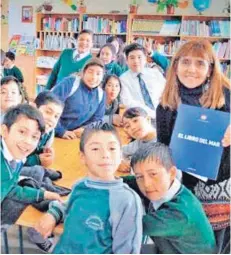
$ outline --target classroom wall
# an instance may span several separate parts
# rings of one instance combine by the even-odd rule
[[[20,1],[16,0],[9,0],[9,39],[14,34],[31,35],[35,35],[35,30],[36,14],[35,9],[45,0],[24,0]],[[113,10],[119,10],[120,12],[127,13],[129,4],[132,0],[85,0],[87,7],[87,12],[94,13],[105,13],[109,12]],[[212,2],[210,8],[202,13],[205,15],[211,15],[215,16],[219,15],[223,15],[222,11],[229,0],[211,0]],[[21,23],[21,10],[23,5],[33,6],[33,10],[34,16],[33,23]],[[64,13],[76,13],[70,7],[61,0],[52,0],[53,6],[53,12]],[[156,14],[156,4],[151,4],[146,0],[140,0],[141,4],[138,11],[139,13]],[[189,4],[187,8],[183,9],[177,8],[175,12],[177,14],[188,14],[193,15],[198,13],[194,8],[192,4],[192,0],[189,0]],[[73,3],[76,4],[78,0],[74,0]],[[185,1],[181,0],[179,1]]]

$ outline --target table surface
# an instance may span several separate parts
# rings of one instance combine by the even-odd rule
[[[86,175],[86,169],[84,165],[80,160],[79,147],[80,139],[71,140],[67,140],[58,138],[55,138],[53,146],[55,151],[55,159],[53,164],[49,168],[62,172],[62,178],[56,182],[60,186],[71,188],[75,182]],[[27,227],[33,227],[37,223],[39,218],[44,214],[31,206],[28,206],[21,215],[15,224]],[[128,144],[129,139],[122,129],[118,128],[119,133],[123,144]],[[54,231],[56,233],[62,233],[63,229],[63,224],[59,224]]]

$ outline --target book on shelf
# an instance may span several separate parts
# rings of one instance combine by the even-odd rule
[[[165,20],[163,24],[159,33],[161,35],[178,35],[181,25],[181,21],[179,20]]]
[[[139,19],[134,19],[132,26],[132,32],[135,33],[144,33],[155,34],[159,34],[162,27],[164,23],[164,20],[157,20]]]
[[[41,68],[47,68],[52,69],[57,61],[58,59],[57,57],[41,56],[39,56],[36,61],[36,67]]]
[[[126,20],[114,21],[116,20],[106,19],[102,17],[86,17],[84,21],[83,22],[83,29],[90,29],[95,33],[109,33],[113,34],[126,33],[126,26],[127,22]]]
[[[79,22],[80,21],[76,18],[69,18],[61,17],[63,18],[55,17],[44,17],[42,20],[42,30],[47,31],[63,31],[74,32],[78,32]]]

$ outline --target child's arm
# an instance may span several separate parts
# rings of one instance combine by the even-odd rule
[[[140,253],[141,244],[142,240],[142,217],[143,213],[142,204],[140,199],[136,193],[130,190],[125,190],[121,193],[116,190],[116,197],[124,196],[122,200],[113,198],[111,208],[111,214],[112,236],[113,237],[112,252],[115,254],[133,254]]]
[[[58,84],[52,89],[52,91],[65,105],[65,102],[69,96],[72,90],[74,82],[75,82],[75,77],[66,77]],[[55,134],[59,137],[63,137],[68,130],[61,124],[60,119],[55,129]]]
[[[61,198],[59,194],[53,192],[45,191],[41,189],[38,189],[26,186],[22,187],[18,185],[16,185],[7,195],[7,197],[13,197],[15,201],[21,201],[29,203],[40,202],[44,200],[57,200],[61,201]],[[2,187],[4,190],[4,183],[2,183]]]
[[[24,78],[22,73],[19,68],[15,68],[14,73],[15,73],[15,77],[17,78],[19,82],[23,83],[24,82]]]
[[[103,120],[103,119],[105,112],[106,98],[105,93],[103,93],[103,97],[95,113],[91,118],[89,121],[88,120],[85,127],[94,125],[95,124],[99,122],[102,122]]]
[[[64,219],[67,206],[67,202],[63,203],[61,203],[57,201],[52,201],[49,205],[49,209],[45,215],[43,215],[37,223],[35,227],[36,230],[45,238],[46,238],[50,235],[57,224]]]
[[[58,60],[55,64],[49,77],[48,81],[46,85],[46,89],[49,90],[50,90],[55,86],[57,79],[57,77],[61,67],[61,59],[62,55],[61,55]]]

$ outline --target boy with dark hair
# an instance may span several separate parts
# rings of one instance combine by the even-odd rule
[[[18,104],[23,103],[23,102],[28,100],[27,96],[24,91],[22,86],[17,79],[13,76],[6,76],[1,79],[1,85],[0,92],[1,98],[0,103],[1,111],[1,123],[7,109]]]
[[[132,157],[131,165],[135,173],[135,177],[127,177],[127,183],[131,185],[135,190],[139,190],[145,201],[146,214],[143,218],[143,224],[144,234],[152,238],[157,249],[157,253],[168,254],[173,254],[184,253],[182,254],[197,253],[202,254],[215,252],[215,240],[212,228],[208,220],[198,199],[185,187],[176,179],[176,174],[177,170],[172,160],[170,148],[160,143],[150,143],[142,146]]]
[[[27,104],[21,104],[14,107],[10,108],[5,115],[1,129],[1,203],[2,203],[6,197],[12,198],[16,201],[29,202],[27,203],[39,202],[45,199],[55,200],[56,199],[60,199],[59,195],[55,193],[28,187],[22,187],[18,185],[18,181],[21,168],[26,158],[36,147],[42,134],[44,133],[45,127],[42,115],[37,110],[37,109]],[[3,218],[1,222],[4,222]]]
[[[15,66],[15,54],[12,52],[8,51],[7,53],[6,51],[4,62],[4,68],[3,72],[4,76],[14,76],[19,82],[23,83],[24,81],[24,79],[22,73],[19,68]]]
[[[83,29],[79,34],[77,40],[77,49],[65,49],[62,53],[55,65],[50,76],[46,86],[46,89],[50,90],[64,78],[74,73],[77,73],[81,71],[84,65],[88,60],[92,58],[91,51],[90,53],[92,46],[93,48],[93,33],[92,31],[87,29]]]
[[[121,98],[121,103],[128,107],[140,107],[144,109],[153,120],[155,120],[156,112],[156,108],[159,102],[159,99],[161,95],[165,85],[165,79],[159,70],[156,68],[151,69],[146,67],[146,52],[145,48],[141,45],[137,43],[133,43],[129,45],[124,49],[129,69],[120,76],[121,81],[122,85]],[[155,121],[152,122],[155,124]]]
[[[38,110],[42,113],[45,123],[45,133],[41,136],[40,140],[36,149],[27,159],[25,166],[29,166],[40,165],[46,167],[52,164],[54,157],[54,152],[52,146],[54,138],[54,130],[62,113],[63,109],[63,104],[52,92],[48,91],[44,91],[37,96],[35,100],[35,104]]]
[[[81,136],[80,147],[81,158],[87,167],[87,177],[77,182],[73,189],[66,206],[62,205],[57,202],[52,202],[49,210],[47,214],[43,216],[37,226],[37,230],[46,237],[49,235],[57,223],[64,217],[64,231],[52,253],[91,254],[101,254],[105,253],[110,254],[117,253],[126,254],[139,253],[141,244],[142,234],[142,207],[140,199],[137,194],[119,179],[114,176],[121,160],[121,143],[118,135],[114,127],[106,123],[101,126],[96,126],[93,128],[86,128]]]
[[[67,139],[74,139],[81,135],[84,126],[93,125],[98,122],[102,121],[105,111],[105,94],[100,86],[104,75],[104,64],[100,59],[96,58],[92,58],[84,66],[82,74],[82,78],[78,77],[68,77],[66,78],[56,86],[54,88],[52,92],[58,96],[60,100],[65,104],[64,109],[62,115],[58,124],[55,131],[57,136]]]

